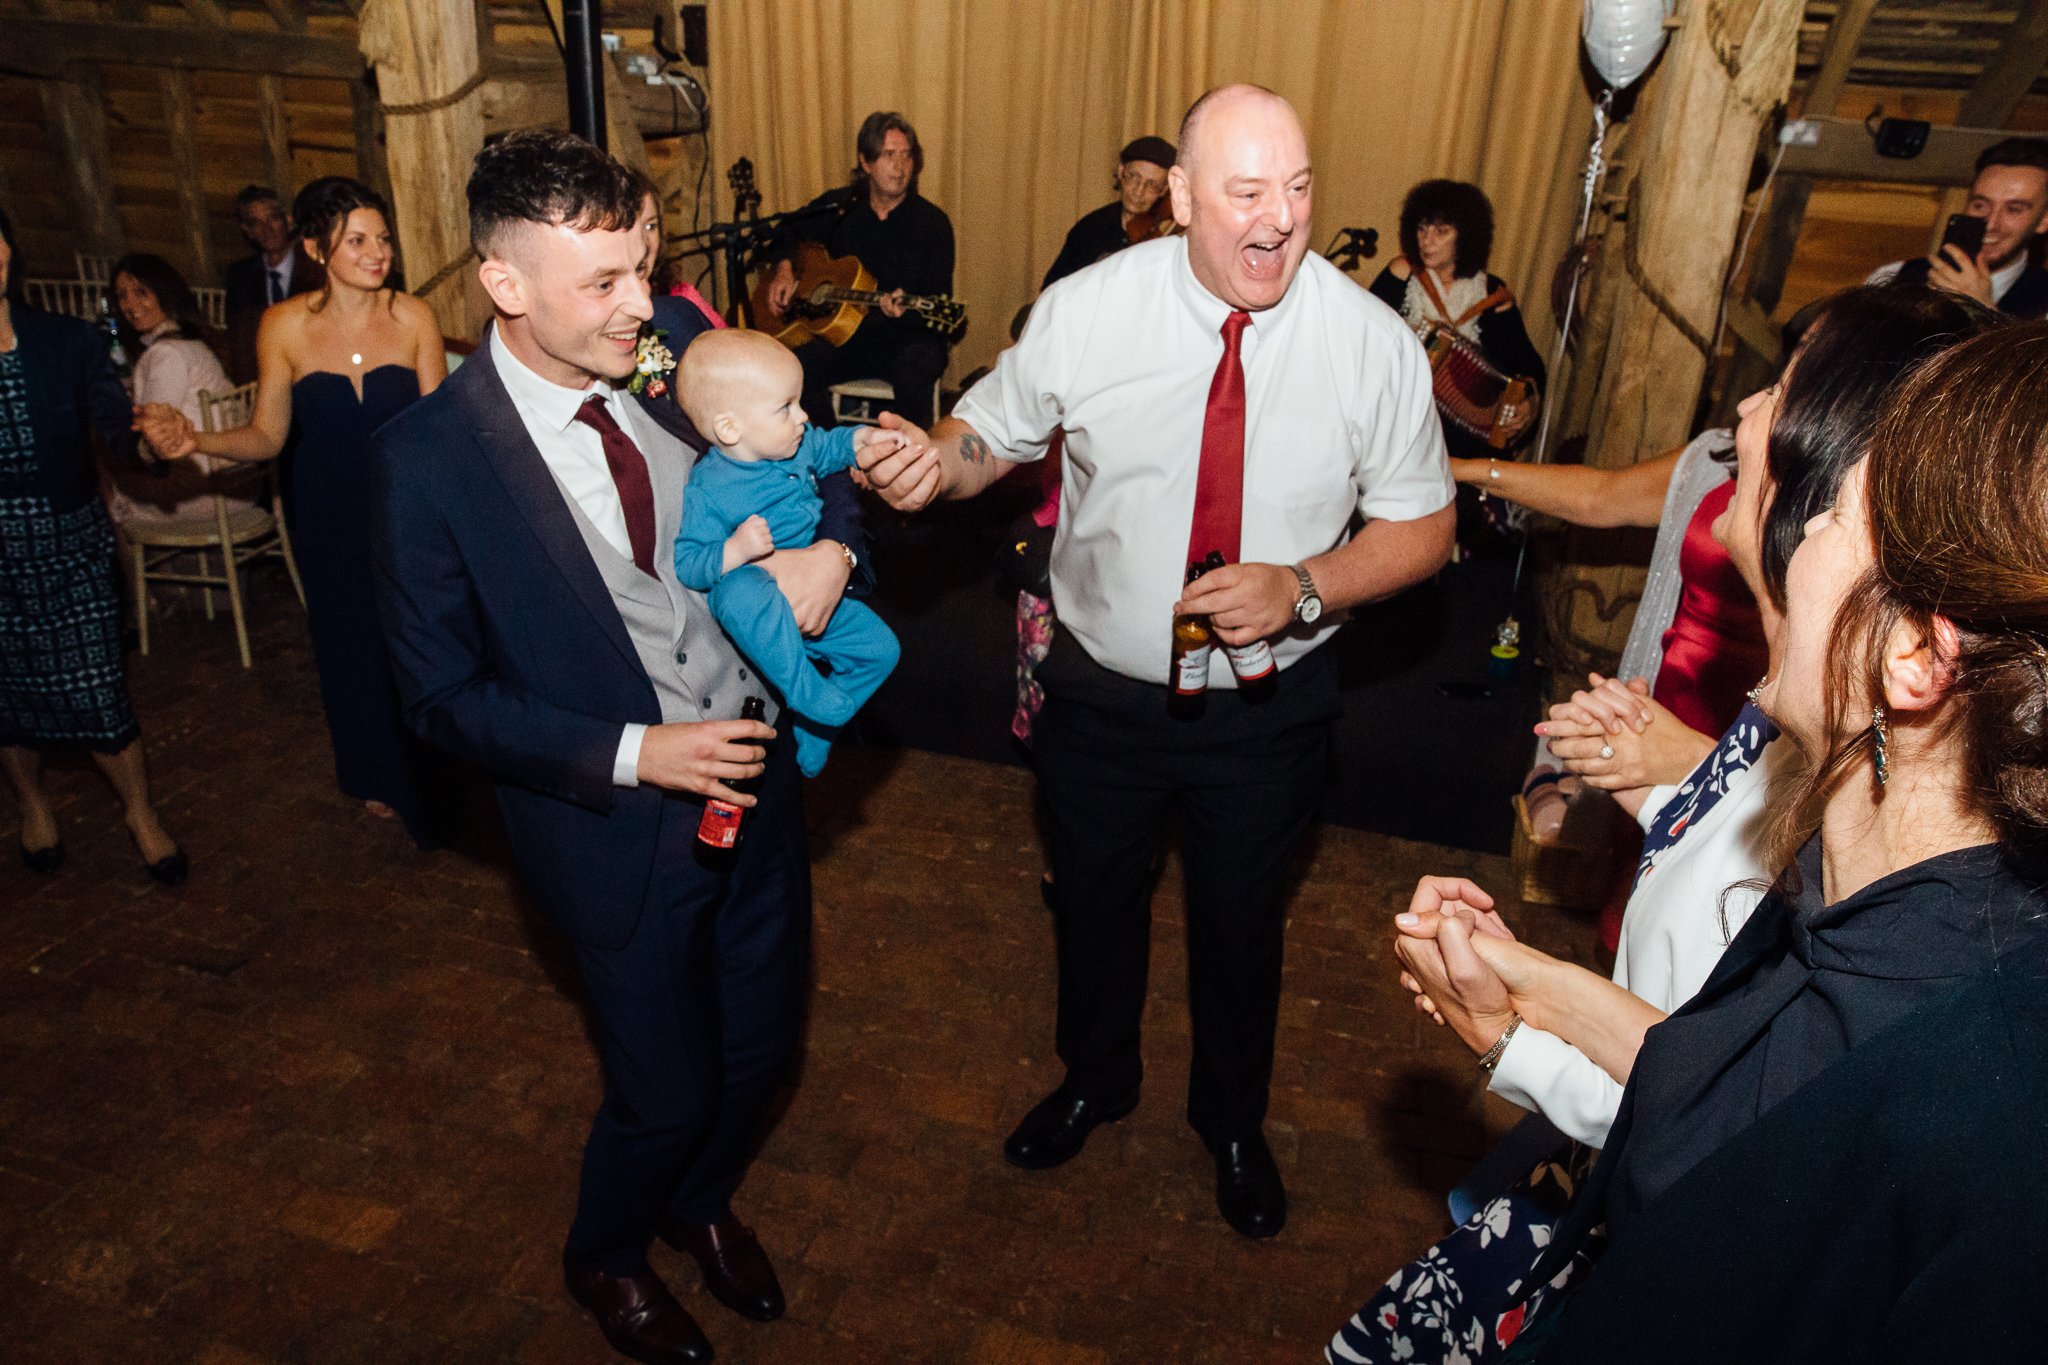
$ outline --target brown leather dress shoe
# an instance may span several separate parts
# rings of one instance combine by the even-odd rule
[[[572,1297],[592,1313],[609,1344],[619,1353],[648,1365],[701,1365],[714,1359],[714,1350],[691,1315],[652,1271],[626,1276],[609,1275],[586,1267],[565,1252],[564,1260],[565,1282]]]
[[[720,1302],[739,1315],[760,1322],[774,1321],[785,1312],[785,1298],[775,1271],[754,1233],[731,1215],[711,1225],[694,1225],[671,1219],[660,1234],[669,1245],[694,1257],[701,1269],[707,1290]]]

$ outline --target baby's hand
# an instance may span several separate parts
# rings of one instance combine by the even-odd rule
[[[751,563],[764,558],[773,553],[776,547],[771,531],[764,518],[759,515],[747,517],[728,540],[728,545],[741,563]]]
[[[901,432],[877,427],[862,426],[854,437],[855,452],[879,458],[892,454],[909,444],[908,440]]]

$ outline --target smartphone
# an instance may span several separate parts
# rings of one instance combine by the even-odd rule
[[[1987,225],[1986,218],[1957,212],[1949,217],[1939,247],[1933,256],[1937,260],[1947,259],[1946,248],[1951,245],[1959,247],[1965,256],[1974,259],[1982,249]]]

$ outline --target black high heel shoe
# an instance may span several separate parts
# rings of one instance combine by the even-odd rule
[[[61,868],[65,859],[65,847],[61,841],[46,847],[32,850],[23,845],[20,849],[21,862],[29,871],[45,875],[53,874]]]
[[[187,880],[190,870],[189,859],[183,850],[174,843],[172,852],[152,862],[144,862],[145,870],[151,879],[166,887],[178,887]],[[140,853],[140,844],[131,830],[131,842],[135,842]]]
[[[145,865],[145,870],[153,880],[167,887],[178,887],[188,879],[190,868],[189,859],[182,849],[174,847],[173,852],[161,859]]]

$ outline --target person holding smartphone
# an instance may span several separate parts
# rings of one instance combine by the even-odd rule
[[[2048,314],[2048,272],[2037,259],[2036,243],[2048,225],[2048,137],[2013,137],[1994,144],[1981,153],[1965,213],[1951,216],[1938,251],[1930,257],[1888,264],[1873,272],[1865,283],[1927,284],[1968,296],[2017,318],[2037,318]]]

